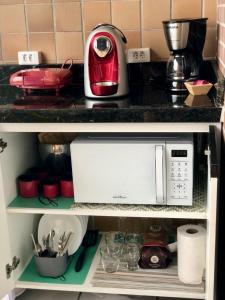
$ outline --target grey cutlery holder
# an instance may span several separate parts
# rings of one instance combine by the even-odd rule
[[[36,269],[39,274],[39,275],[47,277],[57,277],[61,276],[66,272],[68,264],[68,253],[66,253],[62,256],[54,257],[45,257],[35,256],[35,261]]]

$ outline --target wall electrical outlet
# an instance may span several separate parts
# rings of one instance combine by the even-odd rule
[[[150,62],[150,48],[130,48],[132,49],[128,49],[127,54],[127,62],[130,63],[135,63]]]
[[[19,65],[37,65],[41,63],[41,53],[38,51],[19,51],[18,54],[18,61]]]

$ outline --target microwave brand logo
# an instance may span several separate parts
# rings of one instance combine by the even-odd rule
[[[125,195],[113,195],[113,199],[127,199],[127,196]]]

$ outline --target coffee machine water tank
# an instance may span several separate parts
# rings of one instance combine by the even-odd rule
[[[100,24],[93,29],[88,38],[86,44],[84,58],[84,78],[85,96],[91,98],[104,98],[121,97],[127,95],[129,92],[128,83],[127,68],[125,50],[126,39],[123,33],[116,27],[110,24]]]
[[[169,22],[164,21],[164,31],[168,47],[170,51],[174,51],[181,50],[185,49],[187,46],[188,37],[189,33],[189,28],[190,24],[189,21],[177,22],[167,21]]]

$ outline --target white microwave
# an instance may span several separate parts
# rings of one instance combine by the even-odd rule
[[[73,177],[75,196],[75,202],[84,203],[104,203],[127,204],[176,205],[192,205],[193,197],[193,138],[192,134],[162,134],[158,135],[154,134],[139,135],[127,134],[113,134],[109,135],[97,134],[82,134],[75,139],[71,145],[71,154]]]

